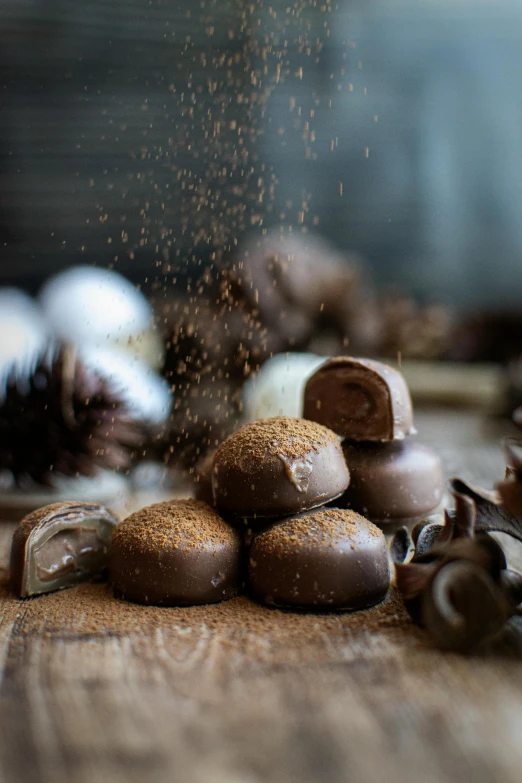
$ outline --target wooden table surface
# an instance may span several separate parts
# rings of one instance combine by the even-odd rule
[[[514,618],[500,640],[472,658],[434,651],[425,633],[411,625],[393,590],[385,604],[364,613],[299,614],[261,608],[243,597],[211,608],[166,609],[139,607],[114,600],[105,585],[86,585],[21,603],[8,593],[4,558],[0,612],[0,781],[49,782],[249,783],[298,781],[415,783],[437,781],[472,781],[476,783],[521,783],[522,771],[522,620]],[[469,412],[427,412],[417,418],[422,437],[438,446],[449,471],[489,486],[503,474],[503,460],[494,428]],[[12,525],[1,528],[2,541],[7,552]],[[516,546],[510,549],[516,563]]]

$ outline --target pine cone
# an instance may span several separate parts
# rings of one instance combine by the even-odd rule
[[[0,471],[10,471],[17,481],[27,477],[41,484],[50,485],[54,474],[70,475],[93,475],[99,469],[124,469],[129,465],[131,456],[130,449],[139,446],[142,439],[141,428],[131,417],[117,393],[110,384],[80,362],[73,348],[68,346],[48,350],[26,377],[13,372],[7,379],[0,402]]]

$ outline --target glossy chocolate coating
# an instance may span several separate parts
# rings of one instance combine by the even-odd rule
[[[315,423],[293,418],[278,417],[259,420],[246,425],[231,436],[218,448],[214,460],[212,480],[215,505],[224,513],[242,517],[278,517],[298,513],[324,504],[341,495],[349,484],[349,475],[339,441],[333,432]]]
[[[375,526],[353,511],[325,508],[276,522],[266,530],[254,536],[250,551],[249,568],[249,584],[253,595],[263,603],[276,606],[319,607],[338,609],[359,609],[373,605],[384,598],[389,587],[390,575],[385,535]]]
[[[114,536],[110,552],[110,580],[117,596],[138,603],[169,606],[182,606],[213,603],[232,597],[237,593],[240,581],[242,544],[240,535],[204,502],[195,500],[174,500],[169,502],[154,504],[130,516],[120,524]]]
[[[326,361],[310,378],[306,384],[304,398],[304,417],[325,425],[344,438],[360,441],[387,441],[400,440],[414,432],[411,398],[405,381],[400,372],[380,362],[348,357],[338,357]]]
[[[194,495],[195,499],[203,501],[212,506],[214,505],[212,486],[212,471],[215,451],[210,452],[197,463],[194,470]]]
[[[413,439],[385,443],[359,443],[343,442],[343,449],[351,475],[351,485],[339,501],[340,506],[351,508],[366,516],[377,524],[406,523],[421,519],[437,508],[443,497],[445,484],[440,459],[431,448]]]
[[[13,591],[23,598],[69,587],[102,572],[107,567],[109,546],[118,519],[111,511],[95,503],[63,502],[43,507],[26,516],[15,529],[12,542],[10,564],[10,578]]]

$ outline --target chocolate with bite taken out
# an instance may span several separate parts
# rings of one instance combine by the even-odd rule
[[[385,364],[376,361],[346,357],[337,357],[324,362],[309,379],[305,388],[303,417],[325,425],[344,438],[360,441],[386,441],[400,440],[414,432],[411,398],[405,381],[401,373]]]
[[[343,507],[348,507],[364,515],[378,525],[407,524],[421,519],[435,510],[442,501],[445,485],[440,459],[431,448],[410,438],[386,443],[355,443],[347,441],[343,442],[343,449],[351,476],[351,485],[337,504]]]
[[[169,502],[155,504],[131,515],[119,525],[112,542],[109,562],[110,578],[116,596],[138,603],[165,606],[185,606],[218,602],[233,597],[238,591],[241,575],[242,547],[241,536],[204,502],[195,500],[174,500]]]
[[[214,500],[217,507],[224,513],[242,517],[278,517],[298,513],[324,504],[341,495],[349,484],[349,475],[339,441],[335,434],[321,425],[302,419],[277,417],[255,421],[244,426],[221,444],[215,455],[212,477]]]
[[[390,574],[385,536],[377,527],[353,511],[330,508],[324,508],[279,521],[254,536],[250,549],[249,572],[250,589],[256,598],[266,604],[287,607],[319,607],[337,609],[358,609],[374,605],[385,597],[389,586]]]
[[[12,589],[19,597],[24,598],[69,587],[100,573],[107,567],[109,546],[115,528],[119,520],[110,510],[95,503],[73,502],[60,502],[38,509],[22,519],[15,530],[12,542],[10,564],[10,577]]]

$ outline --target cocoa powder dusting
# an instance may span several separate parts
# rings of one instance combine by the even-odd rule
[[[144,508],[128,517],[116,528],[113,538],[122,547],[128,546],[134,548],[138,542],[141,548],[151,550],[182,547],[187,548],[203,548],[209,545],[223,544],[229,542],[235,542],[236,532],[205,502],[191,499],[183,500],[175,500],[154,504]]]
[[[352,541],[352,548],[356,548],[356,536],[367,535],[374,537],[383,536],[382,531],[369,521],[354,511],[334,508],[322,508],[317,511],[300,515],[275,524],[263,532],[263,549],[280,553],[296,547],[306,547],[312,545],[335,546],[342,542]]]
[[[334,444],[340,448],[339,441],[335,433],[323,426],[304,419],[284,417],[276,417],[256,421],[246,424],[221,444],[216,453],[215,459],[228,466],[237,468],[240,464],[260,463],[267,458],[276,456],[298,459],[312,451],[319,452],[322,448]]]
[[[0,594],[6,608],[19,605],[18,632],[22,639],[37,632],[48,638],[63,640],[80,638],[107,639],[112,637],[133,639],[148,646],[159,633],[164,639],[173,638],[188,645],[187,654],[193,648],[195,638],[217,638],[227,649],[227,655],[234,653],[248,665],[259,663],[273,665],[276,654],[278,663],[283,661],[301,664],[309,654],[316,663],[322,650],[326,658],[331,655],[331,644],[325,644],[325,639],[339,638],[387,632],[397,633],[411,624],[396,589],[392,587],[386,601],[370,609],[356,612],[290,612],[261,606],[244,595],[219,604],[179,608],[145,606],[116,599],[107,585],[87,583],[65,590],[22,602],[11,596],[5,577],[0,583]]]

